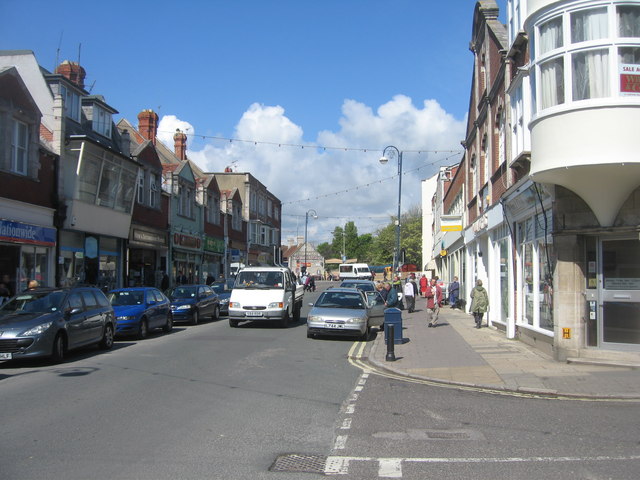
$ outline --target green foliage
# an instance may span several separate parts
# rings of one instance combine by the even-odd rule
[[[360,261],[374,265],[384,265],[392,263],[396,240],[396,217],[390,217],[390,223],[373,234],[358,235],[356,226],[354,222],[347,222],[344,227],[336,226],[333,232],[333,239],[331,244],[325,243],[318,246],[318,250],[326,258],[336,257],[341,258],[344,249],[347,258],[356,258]],[[405,250],[405,263],[421,264],[422,246],[422,214],[420,206],[414,206],[401,216],[401,249]]]

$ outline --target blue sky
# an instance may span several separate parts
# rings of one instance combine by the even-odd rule
[[[206,171],[221,171],[228,165],[253,174],[283,201],[283,238],[304,234],[304,212],[314,208],[320,218],[309,222],[309,241],[327,241],[334,227],[352,219],[361,233],[369,233],[386,224],[397,209],[397,164],[380,165],[378,160],[385,145],[394,145],[403,151],[403,209],[420,204],[420,181],[434,174],[439,167],[457,162],[464,132],[473,61],[469,46],[475,1],[468,0],[303,0],[119,1],[99,2],[20,0],[0,0],[0,49],[32,49],[41,65],[52,71],[57,61],[78,59],[87,71],[86,86],[120,112],[115,119],[123,117],[136,124],[139,111],[150,107],[161,116],[160,135],[172,147],[171,137],[177,126],[189,133],[188,156]],[[504,23],[506,0],[497,0]]]

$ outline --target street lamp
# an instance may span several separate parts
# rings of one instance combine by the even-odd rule
[[[306,212],[305,217],[305,226],[304,247],[304,271],[306,271],[307,263],[307,238],[308,218],[310,214],[311,214],[314,219],[318,219],[317,213],[315,210],[311,209]]]
[[[403,152],[393,145],[385,147],[382,156],[379,161],[383,165],[389,162],[389,158],[397,157],[398,163],[398,193],[396,231],[396,245],[393,257],[393,271],[392,275],[395,275],[399,264],[400,244],[400,229],[401,207],[402,164],[402,158]],[[389,156],[387,158],[387,151]]]

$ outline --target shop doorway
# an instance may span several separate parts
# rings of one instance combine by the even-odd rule
[[[602,280],[600,294],[601,315],[600,334],[600,344],[612,348],[616,346],[635,346],[640,348],[640,239],[602,239],[600,243]]]

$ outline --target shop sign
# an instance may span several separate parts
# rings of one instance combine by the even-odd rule
[[[571,328],[562,328],[562,338],[565,339],[571,339]]]
[[[200,249],[201,245],[201,238],[183,234],[174,233],[173,237],[173,241],[174,245],[187,248]]]
[[[220,253],[224,253],[224,241],[223,239],[205,236],[204,241],[204,250],[209,252]]]
[[[238,249],[231,249],[230,253],[232,262],[239,262],[240,260],[240,250]]]
[[[166,245],[165,236],[152,232],[136,229],[133,230],[132,241],[139,242],[149,244],[153,244],[162,246]]]
[[[55,246],[56,242],[56,229],[6,220],[0,220],[0,241],[7,241],[17,243],[23,243],[35,245],[51,246]]]
[[[640,95],[640,65],[626,64],[621,64],[619,68],[620,80],[620,93],[624,96],[636,96]]]
[[[440,215],[441,227],[441,232],[458,231],[462,230],[462,215]]]

